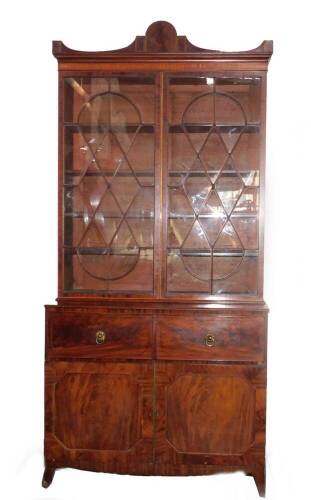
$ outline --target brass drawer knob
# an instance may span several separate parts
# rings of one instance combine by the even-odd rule
[[[207,334],[205,338],[205,345],[209,347],[213,347],[215,344],[215,336],[210,334]]]
[[[105,332],[103,331],[97,331],[96,334],[96,343],[99,344],[103,344],[105,342],[106,336]]]

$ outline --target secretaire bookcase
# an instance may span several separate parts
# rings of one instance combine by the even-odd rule
[[[127,48],[104,52],[83,52],[69,49],[61,42],[53,42],[53,53],[58,60],[59,78],[59,282],[57,305],[46,306],[45,412],[45,469],[42,486],[49,487],[56,469],[65,467],[113,473],[145,475],[203,475],[219,472],[242,471],[254,477],[260,494],[265,494],[265,432],[267,308],[263,299],[263,221],[265,141],[266,75],[273,44],[267,40],[255,49],[244,52],[223,52],[198,48],[177,33],[171,24],[161,21],[153,24]]]

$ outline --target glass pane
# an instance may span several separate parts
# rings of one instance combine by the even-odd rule
[[[169,195],[167,269],[168,280],[167,287],[168,292],[182,293],[247,294],[257,294],[258,225],[260,170],[261,125],[260,121],[261,77],[249,76],[188,75],[173,75],[168,78],[168,150],[167,163],[168,169],[167,184]]]
[[[154,196],[154,163],[155,151],[154,130],[155,87],[153,77],[129,75],[125,76],[65,78],[64,131],[64,234],[65,290],[94,291],[153,292]]]

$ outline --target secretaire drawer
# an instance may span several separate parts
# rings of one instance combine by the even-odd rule
[[[152,317],[127,314],[107,314],[76,312],[56,313],[48,313],[47,324],[47,357],[54,357],[61,356],[78,357],[140,359],[150,359],[153,353],[152,340]]]
[[[240,361],[263,362],[265,358],[265,319],[263,315],[238,316],[218,315],[193,317],[193,316],[180,315],[178,316],[164,316],[158,318],[156,330],[157,344],[157,355],[159,359],[178,360],[203,360],[226,361]]]

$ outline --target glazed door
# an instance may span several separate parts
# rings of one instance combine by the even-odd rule
[[[262,95],[263,76],[227,74],[207,74],[175,74],[167,76],[166,87],[167,116],[165,120],[166,142],[166,176],[165,189],[167,202],[166,255],[166,269],[165,292],[170,295],[215,295],[219,297],[233,295],[251,297],[261,293],[260,272],[261,253],[259,199],[259,191],[263,181],[260,171],[264,137],[264,111]]]
[[[156,372],[156,398],[157,404],[155,465],[159,470],[166,464],[173,466],[185,464],[197,466],[210,465],[233,466],[246,465],[251,456],[264,453],[265,407],[265,372],[262,367],[230,366],[184,362],[158,362]]]
[[[145,464],[146,469],[152,466],[154,430],[153,423],[153,369],[152,362],[121,363],[77,362],[59,362],[46,363],[46,386],[45,390],[46,404],[45,440],[46,460],[51,467],[55,461],[58,467],[75,467],[108,472],[134,472],[136,463]]]
[[[60,229],[60,295],[85,294],[106,295],[113,294],[163,296],[233,296],[249,298],[261,295],[262,236],[261,207],[259,201],[263,195],[263,177],[261,166],[264,162],[264,75],[240,74],[205,75],[197,74],[129,74],[90,76],[68,76],[62,79],[61,190],[61,210],[63,223]]]
[[[153,265],[156,255],[155,221],[158,217],[155,199],[155,188],[158,184],[157,151],[155,146],[157,139],[159,118],[157,112],[157,77],[153,75],[143,75],[124,74],[120,75],[85,76],[78,75],[61,79],[63,101],[62,120],[61,197],[61,211],[64,225],[60,229],[60,293],[69,295],[74,293],[89,294],[113,293],[154,294],[157,268]]]

